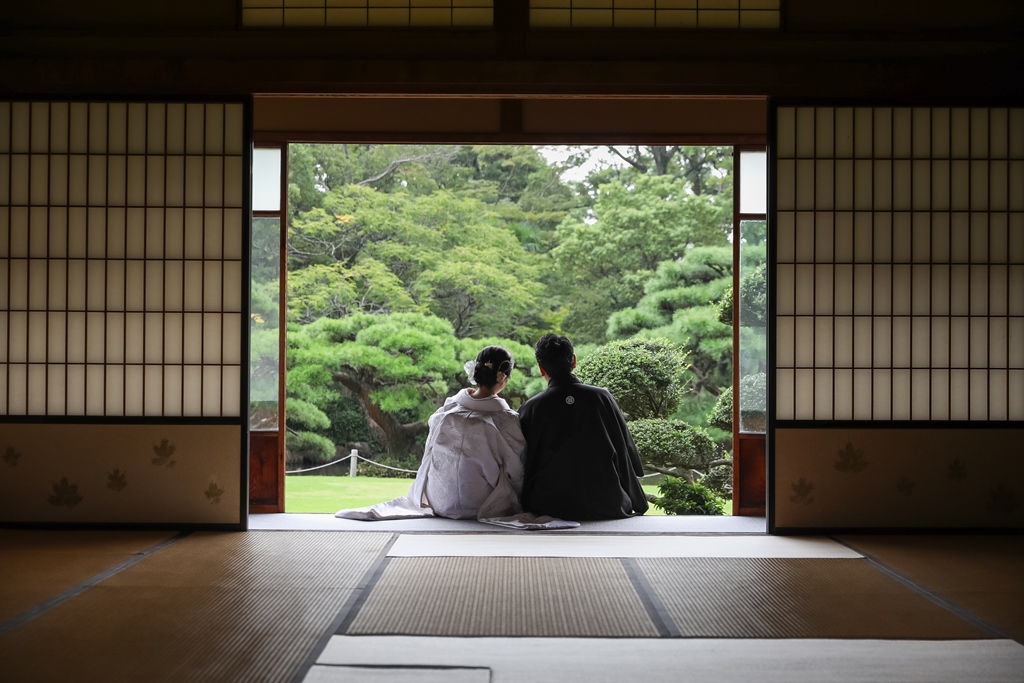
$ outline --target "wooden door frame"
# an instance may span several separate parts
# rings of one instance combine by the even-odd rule
[[[253,218],[279,218],[279,252],[280,263],[278,317],[279,341],[278,354],[278,430],[249,431],[250,454],[249,513],[283,513],[285,509],[285,436],[286,338],[287,284],[287,238],[288,144],[281,142],[260,142],[253,144],[256,149],[279,149],[281,153],[280,186],[280,206],[278,211],[252,211]],[[277,495],[268,495],[272,490]],[[254,495],[257,490],[262,496]]]
[[[767,214],[746,214],[740,212],[740,188],[742,180],[739,160],[742,152],[767,152],[767,145],[738,145],[734,147],[733,216],[733,383],[733,413],[732,417],[733,433],[733,516],[766,516],[767,476],[766,447],[767,433],[741,433],[739,389],[740,377],[740,263],[740,223],[747,220],[767,220]]]

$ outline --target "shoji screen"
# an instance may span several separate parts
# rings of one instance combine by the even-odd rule
[[[493,0],[242,0],[242,26],[249,27],[488,27],[493,24]]]
[[[778,106],[774,113],[774,323],[775,507],[779,526],[1005,526],[1024,522],[1024,492],[1013,485],[1024,472],[1019,443],[1024,415],[1024,109],[1000,108]]]
[[[0,513],[5,521],[242,523],[241,467],[245,428],[242,367],[247,363],[246,263],[249,142],[245,105],[237,102],[0,102],[0,415],[0,446],[5,462]]]

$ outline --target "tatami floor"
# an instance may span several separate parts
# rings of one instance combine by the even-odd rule
[[[683,681],[1024,681],[1024,537],[1006,535],[778,537],[757,533],[758,521],[642,520],[588,524],[567,532],[523,532],[441,519],[353,525],[326,515],[253,516],[247,533],[0,530],[0,681],[268,681],[326,683],[617,681],[628,679]]]

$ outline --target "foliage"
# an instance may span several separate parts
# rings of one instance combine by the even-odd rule
[[[385,453],[373,454],[372,460],[376,465],[361,460],[357,466],[357,476],[391,479],[414,479],[420,463],[414,456]],[[404,472],[399,470],[411,470],[411,472]],[[388,467],[381,467],[377,465],[385,465]],[[389,467],[399,469],[388,469]]]
[[[286,438],[286,467],[301,469],[305,467],[314,466],[327,463],[336,458],[336,446],[326,437],[313,432],[305,431],[289,433]]]
[[[714,303],[731,283],[732,263],[731,249],[727,247],[696,247],[687,250],[681,259],[661,262],[655,273],[645,284],[645,294],[635,306],[614,313],[609,317],[607,335],[612,338],[637,337],[646,338],[665,337],[680,345],[687,351],[695,381],[691,388],[692,393],[708,392],[715,395],[731,383],[732,353],[732,330],[720,323]]]
[[[657,469],[691,469],[704,470],[716,457],[717,452],[715,444],[706,430],[679,421],[659,418],[646,418],[629,422],[628,426],[643,462],[652,465]]]
[[[721,498],[725,500],[731,500],[733,492],[733,467],[730,465],[721,465],[710,468],[700,479],[699,483],[712,491]]]
[[[383,193],[367,187],[350,186],[325,194],[322,207],[301,214],[292,221],[289,234],[290,282],[289,319],[306,324],[323,317],[339,318],[354,313],[430,312],[450,321],[458,337],[488,335],[515,336],[534,318],[542,289],[538,257],[523,249],[515,233],[501,222],[500,216],[478,200],[439,190],[428,195],[415,195],[405,192]]]
[[[502,344],[517,357],[517,371],[502,396],[514,407],[543,388],[529,344],[548,330],[572,336],[584,373],[591,345],[631,338],[639,350],[665,336],[683,350],[667,367],[653,367],[654,354],[637,350],[633,377],[622,366],[605,380],[587,379],[610,389],[631,417],[684,417],[698,421],[731,375],[731,335],[715,318],[711,303],[722,297],[718,281],[731,275],[731,147],[623,146],[603,148],[614,163],[599,164],[578,180],[567,180],[566,172],[592,162],[594,148],[575,147],[559,162],[538,147],[510,145],[455,145],[302,144],[289,146],[288,272],[288,458],[311,464],[334,458],[334,450],[357,446],[379,458],[407,459],[421,454],[427,418],[445,398],[468,384],[461,366],[486,344]],[[277,219],[254,220],[251,343],[253,401],[276,405],[280,246]],[[687,385],[689,361],[695,381]],[[594,348],[595,365],[605,352]],[[674,379],[658,377],[682,369]]]
[[[745,376],[740,379],[740,402],[741,410],[744,414],[751,413],[764,413],[766,410],[767,388],[767,382],[765,373],[762,372]]]
[[[340,319],[325,318],[296,328],[289,336],[289,364],[294,369],[289,375],[290,401],[301,408],[292,429],[308,427],[342,447],[354,441],[376,441],[384,451],[400,456],[420,456],[427,429],[425,420],[449,396],[469,384],[462,366],[485,346],[496,343],[507,347],[519,363],[503,395],[515,404],[525,399],[533,371],[530,347],[502,338],[458,339],[449,321],[425,313],[401,313],[378,315],[359,313]],[[365,432],[352,425],[344,434],[330,429],[341,418],[351,423],[350,401],[359,406],[367,428]],[[331,424],[312,421],[313,409],[318,409]]]
[[[727,326],[732,326],[734,321],[734,303],[733,288],[731,282],[725,289],[721,298],[716,305],[716,309],[718,313],[718,321]]]
[[[767,323],[767,286],[766,265],[762,263],[751,271],[744,274],[740,281],[740,325],[745,326],[764,327]]]
[[[655,417],[666,417],[675,411],[686,388],[687,355],[679,347],[665,339],[633,339],[608,343],[578,362],[577,374],[583,382],[607,388],[615,398],[628,419]]]
[[[330,428],[330,421],[327,415],[321,410],[313,404],[294,397],[290,397],[286,399],[286,413],[288,421],[309,428],[324,430]]]
[[[731,386],[720,394],[716,403],[708,417],[709,425],[732,433],[733,403],[733,394]]]
[[[670,515],[723,515],[722,502],[711,489],[698,483],[691,483],[682,478],[670,477],[664,477],[659,486],[659,491],[663,495],[653,503]]]
[[[572,310],[565,322],[567,332],[582,341],[600,342],[606,338],[603,322],[615,311],[636,305],[644,294],[644,285],[663,261],[681,259],[692,245],[725,245],[731,217],[730,207],[707,195],[691,195],[684,179],[667,176],[639,176],[627,185],[619,180],[599,187],[591,217],[566,219],[556,230],[557,245],[551,253],[572,302]]]

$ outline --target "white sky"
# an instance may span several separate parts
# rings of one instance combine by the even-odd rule
[[[596,169],[611,166],[620,166],[625,165],[624,161],[608,151],[606,147],[600,146],[593,149],[589,160],[581,166],[563,173],[561,177],[563,181],[583,181],[589,173]],[[577,146],[543,146],[538,149],[548,162],[562,163],[573,152],[580,148]]]

